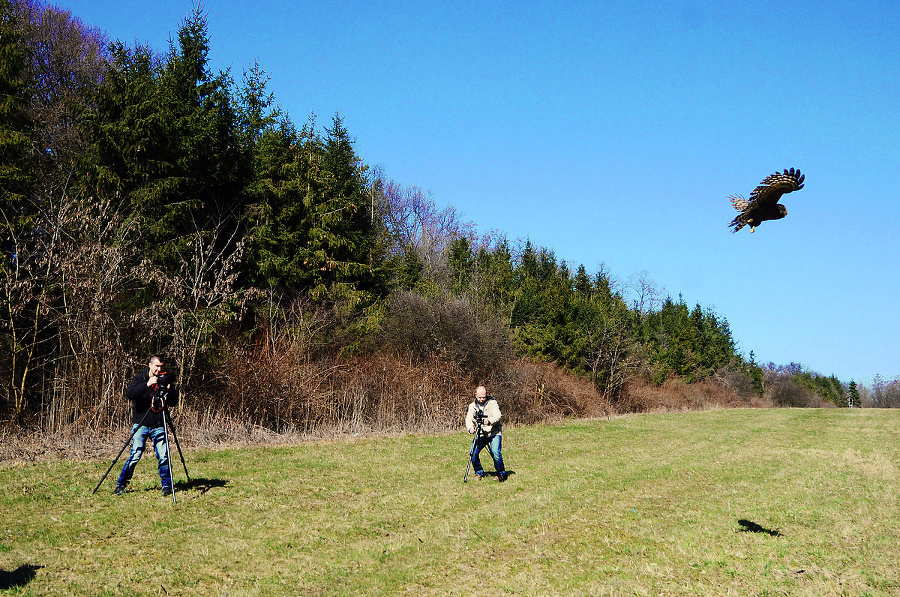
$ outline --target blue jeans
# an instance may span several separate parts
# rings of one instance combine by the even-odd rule
[[[493,460],[495,469],[499,475],[505,472],[505,468],[502,457],[502,443],[501,434],[496,435],[485,437],[479,437],[475,442],[475,448],[472,455],[471,461],[475,475],[482,475],[484,471],[480,461],[479,454],[487,446]]]
[[[167,452],[165,432],[163,427],[150,427],[134,424],[132,428],[133,437],[130,455],[123,467],[117,482],[117,487],[125,487],[132,477],[135,468],[143,453],[145,443],[148,438],[152,441],[158,461],[158,469],[163,488],[172,488],[172,481]]]

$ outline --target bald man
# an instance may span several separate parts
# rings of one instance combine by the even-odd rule
[[[488,447],[493,460],[499,482],[506,481],[507,475],[502,456],[502,415],[498,404],[494,397],[488,394],[485,386],[481,385],[476,388],[474,401],[469,405],[465,421],[466,428],[471,435],[479,431],[472,453],[471,462],[476,478],[480,480],[484,477],[484,471],[480,461],[479,454],[483,448]],[[480,428],[476,429],[477,421],[481,421]]]

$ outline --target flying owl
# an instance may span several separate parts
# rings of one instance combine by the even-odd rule
[[[739,195],[730,195],[728,198],[735,209],[741,212],[729,225],[735,233],[746,225],[750,225],[751,234],[764,221],[784,218],[787,214],[787,208],[778,202],[783,194],[802,189],[805,177],[798,169],[791,168],[790,170],[786,169],[781,173],[777,172],[768,176],[752,192],[748,201]]]

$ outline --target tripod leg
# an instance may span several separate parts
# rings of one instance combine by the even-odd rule
[[[173,503],[177,503],[173,477],[172,473],[171,456],[169,445],[168,432],[168,427],[166,421],[167,417],[163,413],[163,428],[165,439],[165,451],[168,470],[169,480],[172,485],[171,487],[172,493]]]
[[[466,483],[468,474],[472,461],[473,455],[474,455],[479,434],[476,432],[474,435],[473,442],[469,454],[466,471],[463,482]]]
[[[165,414],[169,422],[175,442],[185,473],[188,483],[191,483],[191,480],[187,470],[185,460],[179,444],[175,427],[171,422],[171,419],[168,413],[168,409],[166,409]]]
[[[125,449],[132,441],[135,434],[142,424],[148,413],[145,413],[140,422],[132,431],[130,436],[106,472],[95,487],[92,493],[95,494],[118,460]]]

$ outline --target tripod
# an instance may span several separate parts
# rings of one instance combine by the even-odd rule
[[[476,415],[475,422],[475,431],[470,451],[465,474],[463,482],[466,483],[469,470],[473,459],[477,449],[477,444],[479,439],[487,435],[482,428],[483,416]]]
[[[134,426],[134,429],[126,442],[121,449],[112,463],[98,483],[91,494],[95,494],[124,451],[132,441],[135,434],[143,423],[150,411],[149,408],[138,424]]]
[[[168,464],[170,477],[172,472],[171,455],[169,446],[168,431],[171,428],[188,483],[191,482],[186,466],[185,460],[181,451],[174,425],[172,424],[168,409],[165,404],[165,395],[155,397],[151,404],[152,405],[158,401],[161,406],[160,410],[151,408],[146,411],[141,420],[134,428],[130,436],[92,492],[95,494],[124,451],[132,442],[135,435],[151,411],[156,412],[162,411],[162,417],[165,440],[166,459]],[[174,483],[173,479],[172,486],[172,493],[173,503],[177,503]]]
[[[171,427],[172,434],[183,466],[187,481],[189,484],[191,482],[183,455],[179,444],[175,427],[172,423],[168,408],[163,408],[163,425],[166,441],[165,439],[167,457],[167,461],[169,464],[170,474],[171,476],[171,461],[168,437],[168,431]],[[173,503],[177,503],[176,498],[176,494],[174,481],[173,479],[172,488]]]

